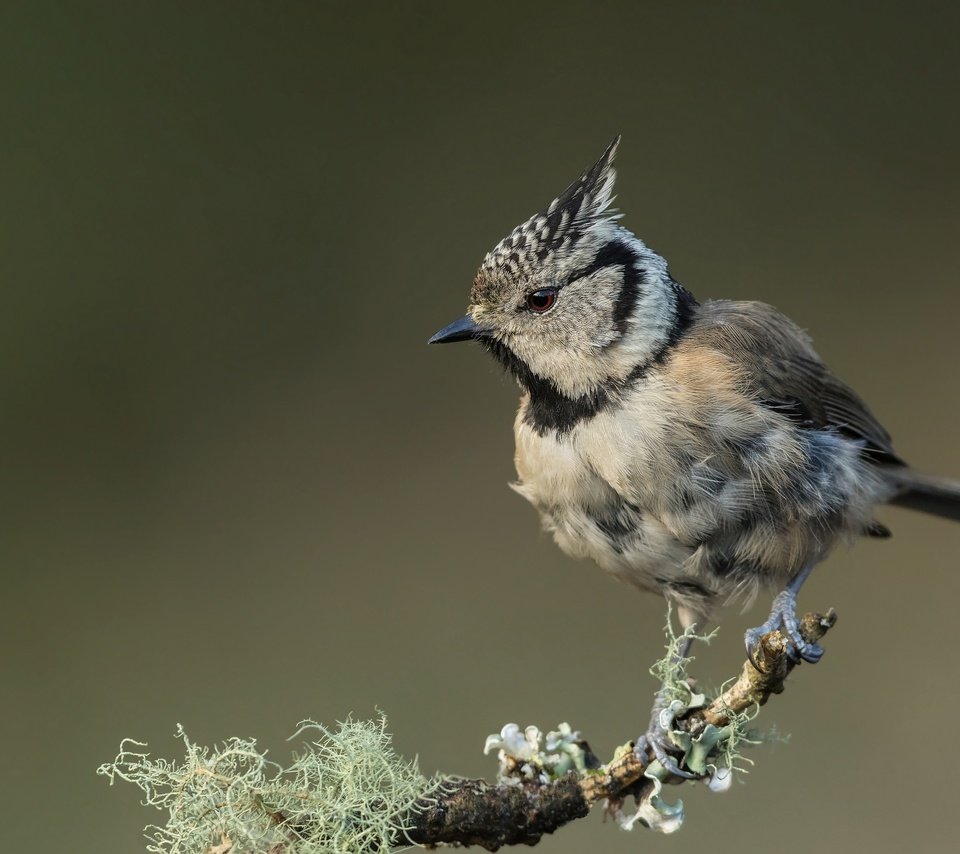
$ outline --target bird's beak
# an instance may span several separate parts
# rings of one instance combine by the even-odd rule
[[[443,328],[429,339],[428,344],[449,343],[476,339],[483,331],[468,314]]]

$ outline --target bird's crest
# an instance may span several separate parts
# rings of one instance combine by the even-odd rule
[[[612,163],[620,140],[618,135],[608,146],[600,159],[574,182],[544,210],[517,227],[487,255],[481,267],[481,274],[493,278],[499,273],[518,274],[526,267],[543,263],[552,252],[575,245],[596,223],[617,218],[618,214],[611,208],[616,173]]]

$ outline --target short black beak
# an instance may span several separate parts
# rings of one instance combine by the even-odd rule
[[[466,315],[445,327],[430,338],[427,344],[448,343],[475,339],[480,334],[481,329],[470,316]]]

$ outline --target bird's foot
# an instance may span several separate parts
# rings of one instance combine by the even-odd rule
[[[677,713],[669,706],[660,709],[659,702],[654,710],[648,731],[636,740],[634,750],[638,758],[647,766],[650,762],[650,752],[667,772],[678,777],[691,780],[700,779],[701,775],[691,772],[680,767],[684,751],[670,739],[669,733]]]
[[[812,664],[818,662],[825,652],[819,644],[806,641],[799,632],[799,623],[796,613],[796,593],[790,590],[784,590],[775,597],[769,618],[760,626],[748,630],[745,634],[745,642],[747,654],[750,661],[757,670],[761,670],[756,657],[762,636],[774,631],[780,630],[788,637],[790,644],[788,653],[794,661],[802,660]]]

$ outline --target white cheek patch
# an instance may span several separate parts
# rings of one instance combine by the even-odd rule
[[[671,286],[668,282],[658,281],[642,285],[634,311],[628,319],[626,332],[622,337],[614,321],[614,311],[623,277],[619,268],[606,268],[587,278],[575,281],[562,288],[555,308],[542,317],[528,317],[511,323],[511,331],[504,336],[505,343],[539,377],[551,381],[560,392],[572,398],[590,394],[609,381],[623,381],[638,367],[649,362],[669,338],[676,319],[676,310]],[[542,323],[542,328],[533,327],[533,323]]]

